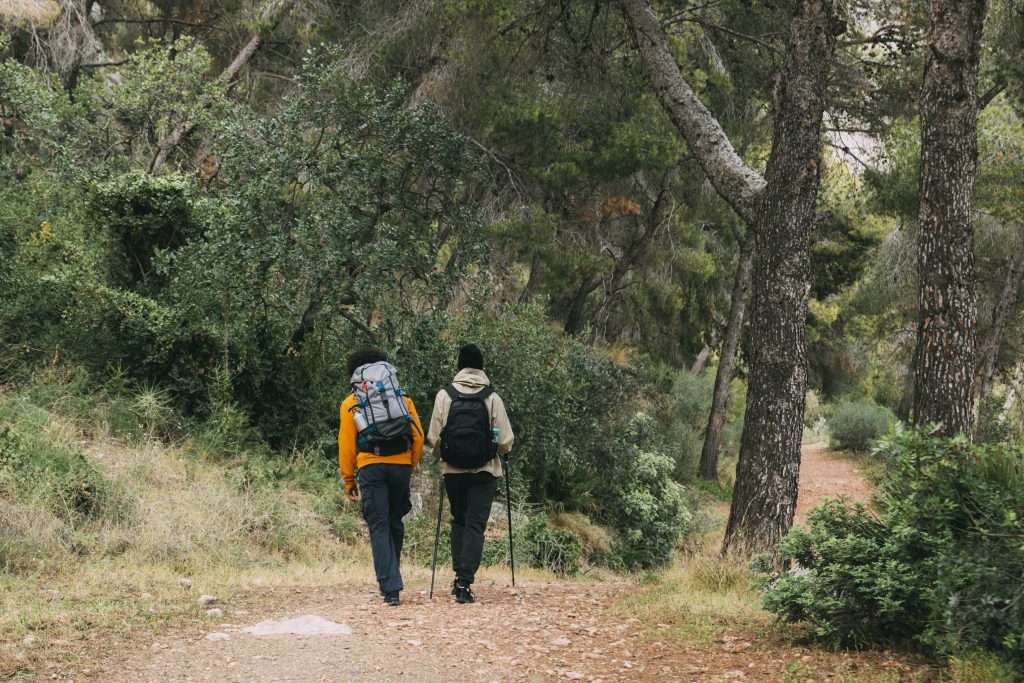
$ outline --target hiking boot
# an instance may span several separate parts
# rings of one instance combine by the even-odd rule
[[[464,585],[458,582],[455,587],[455,599],[458,604],[470,604],[475,602],[475,597],[469,585]]]
[[[458,579],[456,579],[452,581],[451,588],[451,593],[452,597],[457,595],[458,587]]]
[[[386,605],[391,606],[399,606],[400,602],[399,595],[399,591],[392,591],[384,594],[384,601]]]

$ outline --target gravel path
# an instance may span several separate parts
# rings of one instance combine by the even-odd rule
[[[634,588],[631,583],[528,582],[515,589],[500,585],[477,585],[478,604],[457,605],[442,585],[431,603],[424,590],[407,590],[400,608],[385,607],[374,590],[349,588],[269,589],[224,604],[224,617],[156,638],[147,649],[111,657],[87,675],[88,680],[175,683],[207,681],[254,682],[383,681],[469,682],[578,680],[599,683],[618,681],[778,681],[788,664],[778,657],[808,657],[803,653],[764,652],[764,648],[734,645],[756,635],[726,636],[712,647],[691,643],[671,645],[659,641],[658,630],[669,624],[649,625],[643,634],[637,619],[624,617],[610,609],[616,599]],[[838,492],[866,501],[870,488],[853,463],[830,455],[822,444],[804,446],[797,521],[802,523],[808,509]],[[262,620],[315,616],[349,627],[350,634],[256,636],[241,630]]]

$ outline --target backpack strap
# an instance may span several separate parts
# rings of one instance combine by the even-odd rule
[[[494,393],[493,389],[489,386],[485,386],[481,391],[474,393],[465,393],[459,392],[451,383],[444,388],[444,390],[453,401],[457,398],[469,400],[484,400],[489,396]]]

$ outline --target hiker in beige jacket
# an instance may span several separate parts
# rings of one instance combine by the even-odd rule
[[[514,435],[501,397],[491,389],[489,380],[483,369],[483,354],[474,344],[461,347],[459,354],[459,371],[450,385],[437,393],[426,439],[435,456],[441,459],[441,470],[451,510],[451,555],[456,578],[452,585],[452,592],[458,603],[469,603],[475,600],[471,589],[482,555],[485,528],[496,491],[498,478],[503,475],[500,456],[509,452],[514,442]]]

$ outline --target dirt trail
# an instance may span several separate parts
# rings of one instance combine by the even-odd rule
[[[821,503],[824,499],[837,496],[841,494],[866,503],[870,496],[871,489],[864,475],[854,463],[831,454],[824,443],[803,445],[801,459],[801,470],[795,524],[805,524],[807,512]]]
[[[715,644],[681,643],[658,631],[671,628],[668,624],[643,625],[612,610],[616,598],[635,588],[630,583],[552,583],[530,582],[513,589],[499,585],[477,586],[478,604],[457,606],[443,585],[431,603],[421,585],[404,592],[401,608],[387,608],[372,589],[269,589],[228,601],[222,624],[212,621],[158,638],[143,651],[110,659],[84,675],[88,680],[173,682],[200,681],[486,681],[522,681],[577,680],[599,683],[618,681],[779,681],[787,672],[783,653],[766,646],[736,645],[755,635],[727,636]],[[822,445],[804,447],[798,519],[823,497],[841,492],[866,499],[869,487],[852,463],[830,456]],[[240,629],[261,620],[313,614],[350,627],[351,635],[315,636],[253,636]]]

